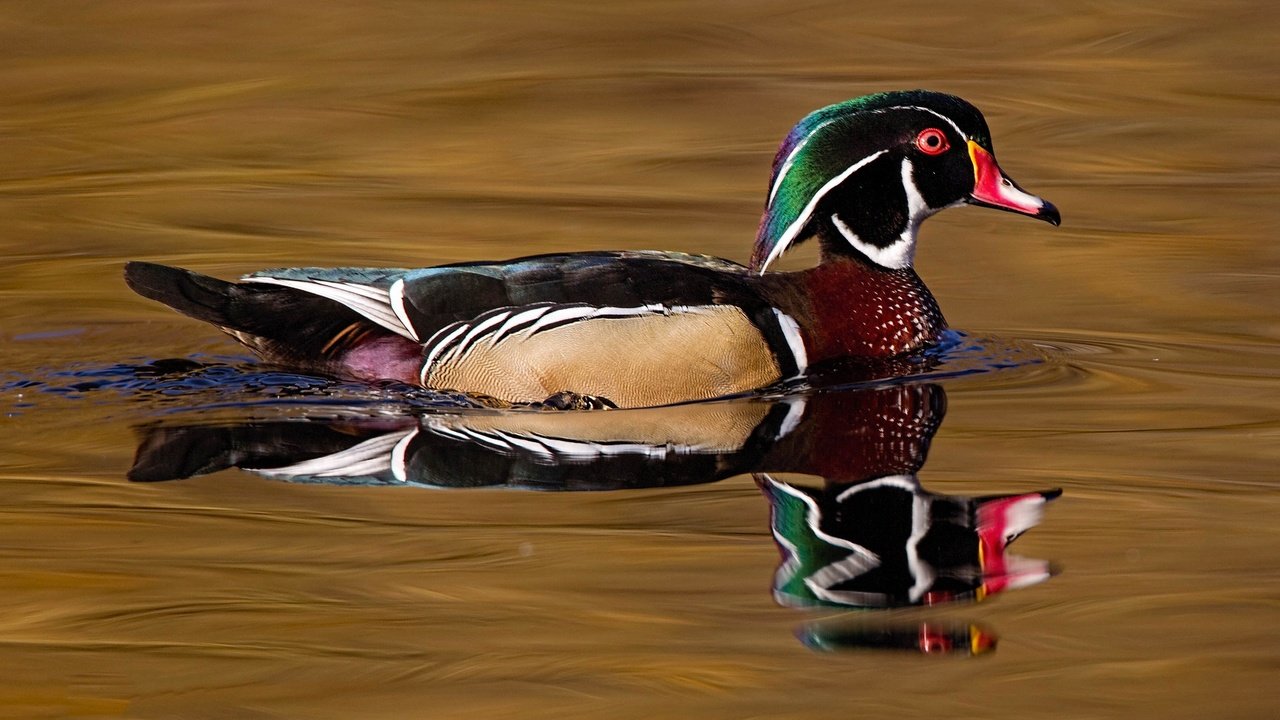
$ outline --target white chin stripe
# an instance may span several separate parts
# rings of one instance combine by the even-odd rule
[[[831,219],[834,226],[852,247],[876,264],[891,269],[900,269],[910,267],[914,260],[918,229],[922,222],[942,208],[930,208],[914,182],[914,167],[909,158],[904,158],[901,167],[901,177],[907,204],[907,223],[905,228],[896,240],[887,246],[881,247],[863,241],[837,214],[833,214]]]
[[[890,269],[900,269],[910,267],[914,259],[915,238],[911,228],[891,244],[882,248],[863,241],[856,234],[836,213],[831,218],[832,223],[853,249],[864,255],[875,264]]]

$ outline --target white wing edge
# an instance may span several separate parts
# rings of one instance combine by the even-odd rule
[[[397,313],[390,292],[372,286],[321,280],[306,281],[268,277],[249,277],[242,281],[277,285],[294,288],[335,301],[396,334],[418,341],[417,333],[403,319],[403,307]]]

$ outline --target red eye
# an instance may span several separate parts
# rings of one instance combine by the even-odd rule
[[[949,149],[950,145],[946,136],[940,129],[934,128],[929,128],[920,132],[915,139],[915,145],[919,150],[927,155],[937,155]]]

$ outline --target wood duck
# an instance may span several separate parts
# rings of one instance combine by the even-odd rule
[[[641,407],[710,398],[748,391],[805,374],[812,367],[841,358],[890,359],[935,343],[946,324],[937,304],[912,267],[919,223],[941,209],[965,203],[1011,211],[1059,224],[1055,206],[1018,188],[997,166],[987,125],[979,110],[958,97],[924,90],[873,94],[820,109],[796,124],[776,155],[765,208],[749,266],[708,256],[646,251],[598,252],[541,255],[500,262],[472,262],[420,269],[294,268],[257,271],[234,284],[168,266],[137,262],[127,264],[124,277],[135,291],[193,317],[213,323],[270,362],[302,371],[367,380],[386,379],[487,396],[511,403],[546,401],[561,407]],[[785,251],[813,237],[820,243],[821,261],[812,268],[791,272],[765,272]]]

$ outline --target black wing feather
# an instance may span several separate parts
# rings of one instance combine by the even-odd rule
[[[125,279],[130,287],[144,297],[161,302],[188,316],[211,323],[229,332],[269,360],[323,372],[331,371],[328,362],[346,347],[330,341],[356,324],[361,333],[346,332],[347,337],[369,337],[366,333],[391,334],[358,313],[332,300],[294,288],[254,283],[232,283],[179,268],[144,262],[128,262],[125,267]]]
[[[412,271],[405,276],[405,309],[420,337],[426,338],[450,323],[470,320],[493,308],[540,304],[571,305],[580,304],[598,307],[637,307],[649,304],[680,305],[732,304],[740,306],[750,315],[769,306],[756,291],[752,278],[744,267],[724,260],[673,253],[643,252],[597,252],[534,256],[500,263],[468,263]]]

